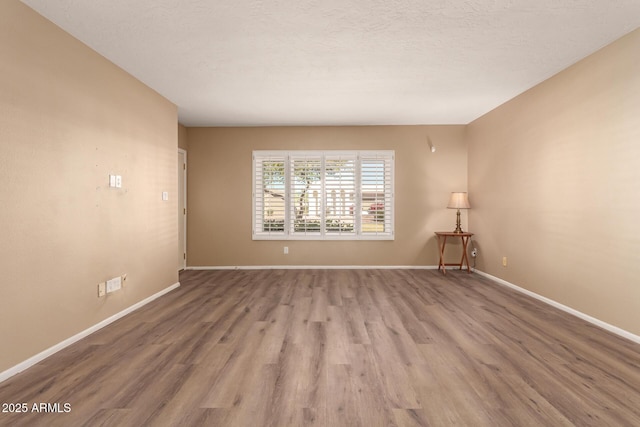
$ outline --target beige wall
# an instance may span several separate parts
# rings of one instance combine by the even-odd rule
[[[189,154],[188,183],[188,266],[315,265],[437,265],[437,246],[433,237],[433,231],[454,229],[456,213],[446,208],[450,191],[466,191],[467,169],[463,126],[372,126],[358,127],[188,128]],[[396,236],[394,241],[253,241],[251,233],[252,173],[252,150],[372,149],[395,150]],[[438,149],[434,154],[428,149],[427,136]],[[452,247],[449,255],[459,254],[459,248]],[[289,246],[289,255],[283,255],[283,246]]]
[[[640,335],[640,162],[640,29],[630,34],[468,125],[467,132],[469,151],[469,189],[473,207],[470,213],[470,227],[477,235],[479,269],[633,333]],[[508,256],[508,267],[502,267],[502,256]]]
[[[2,237],[0,241],[0,372],[9,368],[163,289],[178,281],[176,264],[177,238],[176,198],[161,202],[162,190],[176,195],[177,110],[175,106],[16,0],[0,1],[0,174],[3,184],[0,188]],[[127,273],[127,288],[103,298],[97,298],[97,283]],[[123,189],[108,189],[109,173],[123,175]]]

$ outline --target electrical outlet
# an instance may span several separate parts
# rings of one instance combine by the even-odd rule
[[[106,283],[104,282],[98,284],[98,297],[102,297],[106,295]]]
[[[507,267],[507,258],[505,255],[502,259],[502,263],[503,267]]]
[[[284,248],[284,254],[288,254],[289,253],[289,249],[286,245]]]

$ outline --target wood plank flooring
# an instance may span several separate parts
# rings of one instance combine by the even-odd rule
[[[0,413],[1,426],[296,426],[640,426],[640,346],[476,275],[452,271],[446,277],[434,270],[229,270],[225,271],[189,271],[181,273],[181,287],[1,384],[0,403],[28,403],[29,413]],[[70,404],[71,413],[31,413],[33,403]]]

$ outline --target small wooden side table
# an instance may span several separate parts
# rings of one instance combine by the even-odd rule
[[[440,253],[438,269],[441,269],[446,276],[446,266],[459,266],[461,271],[465,262],[466,262],[468,274],[470,271],[470,267],[467,252],[467,247],[469,240],[473,233],[465,232],[460,233],[450,232],[435,232],[438,241],[439,255]],[[450,264],[445,264],[444,259],[444,253],[447,237],[460,237],[462,241],[462,255],[460,263]]]

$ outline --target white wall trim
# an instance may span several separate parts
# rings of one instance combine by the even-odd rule
[[[403,265],[379,266],[375,265],[266,265],[254,266],[250,265],[248,266],[190,266],[186,267],[186,270],[260,270],[283,269],[291,269],[295,270],[300,269],[412,269],[427,270],[438,269],[437,265],[424,266],[422,265],[411,266]],[[460,267],[447,267],[447,269],[456,268]]]
[[[136,310],[180,286],[178,282],[156,293],[112,316],[85,330],[43,351],[20,363],[0,373],[0,383],[32,366],[63,349],[114,322],[119,319]]]
[[[546,297],[540,295],[499,278],[478,270],[475,271],[475,272],[499,284],[507,287],[536,299],[579,318],[595,325],[615,334],[640,344],[640,336],[634,334],[630,332],[605,322],[593,317]]]

